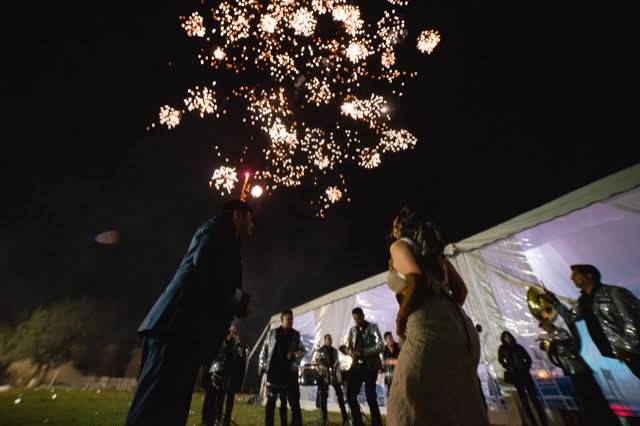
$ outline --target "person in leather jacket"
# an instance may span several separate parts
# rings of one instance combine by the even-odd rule
[[[338,371],[340,367],[338,355],[338,351],[332,346],[332,337],[329,333],[324,336],[324,344],[316,349],[312,362],[322,367],[318,376],[317,381],[319,403],[322,414],[323,424],[327,424],[328,418],[327,405],[329,386],[332,385],[336,395],[343,419],[343,424],[347,424],[349,420],[345,405],[341,382],[338,381]]]
[[[353,360],[348,374],[347,399],[352,415],[354,426],[363,426],[362,416],[357,397],[364,382],[365,392],[371,415],[372,426],[378,426],[382,425],[376,390],[376,383],[378,372],[381,368],[380,354],[384,348],[384,341],[377,325],[366,320],[362,308],[357,307],[351,312],[356,326],[351,328],[345,337],[344,346],[347,353]]]
[[[553,293],[547,291],[551,302],[567,324],[571,325],[580,320],[584,320],[590,335],[593,341],[603,356],[618,359],[624,362],[636,377],[640,378],[640,300],[626,288],[601,283],[601,273],[594,265],[571,265],[571,279],[581,292],[575,308],[569,308],[562,304]]]
[[[259,375],[267,373],[267,402],[265,410],[265,425],[273,426],[276,400],[280,396],[281,403],[280,412],[281,424],[287,425],[286,401],[292,408],[292,426],[302,426],[302,420],[300,406],[300,393],[298,379],[298,368],[301,360],[306,352],[299,332],[293,328],[293,314],[291,310],[281,312],[282,325],[275,329],[270,330],[265,339],[259,356]]]

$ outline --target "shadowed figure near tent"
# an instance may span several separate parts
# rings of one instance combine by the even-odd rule
[[[184,257],[175,275],[140,326],[138,332],[143,338],[143,349],[138,384],[125,424],[129,426],[138,425],[184,425],[187,419],[193,390],[198,369],[202,365],[209,366],[214,355],[218,352],[234,315],[243,318],[248,314],[249,296],[241,290],[242,279],[241,240],[251,235],[253,230],[252,210],[245,202],[230,199],[223,207],[222,214],[213,218],[198,228]]]

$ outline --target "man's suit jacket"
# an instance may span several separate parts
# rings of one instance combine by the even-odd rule
[[[230,216],[216,216],[199,227],[192,239],[189,248],[172,280],[158,299],[139,327],[138,333],[145,336],[177,338],[183,341],[196,342],[210,347],[211,351],[216,352],[227,333],[228,326],[232,319],[234,306],[237,301],[234,296],[241,287],[242,275],[242,262],[240,252],[240,243]]]

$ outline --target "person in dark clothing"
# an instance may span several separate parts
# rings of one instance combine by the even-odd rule
[[[549,321],[544,321],[539,324],[547,333],[541,337],[541,348],[547,352],[549,358],[554,364],[562,369],[565,375],[571,379],[576,393],[576,401],[581,413],[581,425],[587,426],[608,425],[615,426],[620,424],[619,420],[611,409],[609,404],[595,378],[591,369],[580,354],[580,339],[578,334],[574,339],[566,330],[559,328]]]
[[[287,418],[286,403],[288,402],[292,410],[292,426],[302,426],[302,420],[300,406],[300,393],[298,379],[298,368],[300,361],[306,352],[299,332],[293,328],[293,312],[288,310],[281,313],[282,325],[275,329],[270,330],[264,340],[259,359],[259,375],[267,373],[267,402],[265,410],[265,426],[273,426],[276,400],[280,398],[281,404],[280,408],[281,426],[287,426]]]
[[[488,414],[488,406],[486,400],[486,396],[485,396],[480,377],[478,375],[478,383],[480,388],[480,392],[482,399],[483,405],[485,409],[485,410]],[[475,327],[479,335],[483,330],[481,324],[476,324]]]
[[[584,320],[590,335],[593,341],[603,356],[618,359],[625,363],[635,376],[640,378],[640,300],[626,288],[601,283],[601,273],[594,265],[571,265],[571,279],[581,292],[576,310],[569,308],[562,304],[553,293],[547,291],[550,300],[567,324],[572,325],[577,321]]]
[[[241,239],[251,236],[253,228],[252,212],[247,204],[238,200],[230,200],[223,206],[222,214],[213,218],[198,228],[175,275],[144,320],[137,331],[143,338],[142,356],[137,388],[125,422],[126,426],[155,425],[184,425],[187,419],[198,367],[209,364],[220,347],[234,315],[243,318],[248,314],[249,297],[242,290],[242,270],[240,250]]]
[[[332,337],[329,333],[324,336],[324,345],[319,347],[315,352],[312,362],[320,366],[317,380],[319,403],[322,414],[323,424],[327,424],[328,418],[327,405],[329,386],[332,385],[334,389],[342,415],[343,424],[347,424],[349,420],[344,400],[341,384],[338,379],[339,363],[338,352],[332,345]]]
[[[530,398],[534,405],[541,423],[544,426],[548,424],[545,412],[538,397],[535,384],[530,373],[530,369],[532,365],[532,360],[525,348],[518,344],[512,334],[507,331],[503,331],[501,338],[502,343],[498,351],[498,358],[501,365],[505,368],[508,379],[516,388],[524,410],[527,417],[532,425],[537,425],[534,415],[529,405],[528,398]]]
[[[362,426],[363,422],[359,403],[357,397],[364,383],[365,392],[371,415],[372,426],[381,426],[382,422],[377,399],[376,384],[378,372],[381,368],[380,354],[384,347],[383,339],[377,325],[366,321],[363,310],[358,307],[353,309],[352,314],[355,324],[345,337],[344,348],[348,355],[352,357],[353,361],[348,373],[349,378],[347,386],[347,399],[351,412],[354,426]]]
[[[388,396],[392,381],[394,371],[400,352],[400,347],[398,343],[394,341],[392,333],[388,331],[384,333],[385,346],[382,354],[383,368],[383,372],[385,375],[385,384],[387,388],[387,394]]]
[[[217,358],[213,363],[209,371],[210,391],[205,393],[205,399],[202,412],[203,424],[210,426],[215,424],[230,425],[235,396],[241,389],[244,381],[249,350],[247,346],[240,343],[235,327],[232,325],[228,336]],[[223,406],[225,410],[223,418]]]

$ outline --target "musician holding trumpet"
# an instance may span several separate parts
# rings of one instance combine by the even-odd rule
[[[581,292],[575,309],[569,308],[562,304],[553,293],[546,291],[549,302],[570,326],[583,319],[593,341],[603,356],[618,359],[626,364],[636,377],[640,378],[640,301],[626,288],[601,283],[601,275],[598,269],[592,265],[571,265],[571,279]]]

